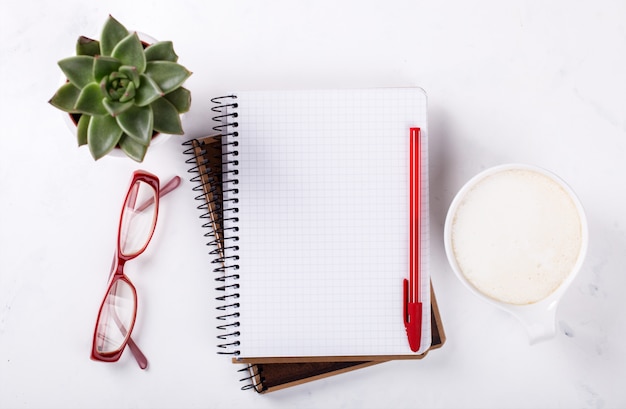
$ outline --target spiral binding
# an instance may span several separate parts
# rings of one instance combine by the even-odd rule
[[[230,95],[211,99],[214,105],[211,109],[216,114],[212,119],[220,123],[212,128],[217,134],[207,138],[190,140],[182,144],[188,147],[183,153],[192,156],[185,161],[192,166],[188,172],[197,174],[189,180],[197,184],[192,190],[200,193],[195,199],[203,202],[197,208],[206,212],[199,217],[207,221],[202,226],[211,230],[204,235],[210,239],[207,245],[215,248],[209,252],[215,257],[212,263],[217,264],[213,271],[218,274],[215,280],[219,283],[215,290],[222,294],[215,298],[222,304],[217,307],[219,312],[217,318],[221,323],[217,327],[220,332],[218,339],[218,354],[238,356],[239,336],[239,305],[238,301],[239,295],[237,253],[239,249],[237,242],[239,240],[237,223],[238,203],[238,179],[237,142],[238,132],[229,131],[238,126],[236,119],[238,114],[234,111],[237,107],[236,96]],[[248,389],[256,386],[252,384],[241,389]]]
[[[240,382],[248,382],[240,389],[245,390],[254,389],[256,392],[261,393],[268,389],[264,385],[265,379],[262,373],[262,367],[258,365],[252,364],[248,364],[243,368],[238,370],[238,372],[245,372],[247,376],[240,379]]]
[[[219,238],[221,233],[221,229],[216,227],[221,226],[222,218],[222,203],[220,198],[221,194],[219,187],[221,183],[220,170],[210,162],[215,162],[215,159],[220,159],[221,153],[219,154],[212,152],[211,145],[203,140],[194,140],[183,142],[183,146],[190,146],[183,154],[194,156],[185,161],[189,164],[196,164],[188,172],[198,174],[189,180],[196,185],[191,189],[195,192],[202,192],[194,199],[202,202],[197,208],[205,212],[199,218],[207,220],[201,227],[211,229],[203,236],[212,238],[206,245],[209,246],[219,248],[221,245]],[[215,254],[218,250],[213,250],[210,254]]]

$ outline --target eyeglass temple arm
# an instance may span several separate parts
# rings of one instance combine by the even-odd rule
[[[174,176],[160,189],[160,197],[161,197],[168,193],[172,191],[179,186],[181,182],[181,178],[178,176]]]
[[[134,357],[141,369],[145,369],[146,368],[148,364],[148,360],[147,359],[143,353],[131,337],[129,337],[127,346],[128,345]]]
[[[141,369],[145,369],[148,365],[148,361],[146,357],[131,337],[129,336],[127,344]],[[117,315],[113,313],[113,318],[121,333],[125,335],[128,331]]]
[[[159,198],[164,196],[172,191],[180,185],[181,179],[179,176],[175,176],[166,183],[166,184],[161,187],[159,193]],[[136,209],[136,211],[141,212],[154,203],[154,199],[150,198]]]
[[[128,345],[134,357],[141,369],[145,369],[148,365],[148,361],[146,357],[141,350],[134,341],[131,336],[128,340]],[[181,182],[181,178],[179,176],[175,176],[166,183],[166,184],[162,186],[159,193],[159,197],[162,197],[169,193],[175,189],[179,186]],[[149,199],[138,208],[138,212],[144,210],[152,204],[154,203],[154,199]],[[113,258],[112,269],[115,264],[115,254]],[[111,270],[111,275],[113,272]]]

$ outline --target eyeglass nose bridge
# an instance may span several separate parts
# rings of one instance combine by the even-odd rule
[[[133,260],[141,255],[145,252],[145,248],[140,251],[136,253],[128,255],[123,254],[122,250],[118,248],[117,254],[114,260],[114,265],[112,271],[112,276],[126,276],[125,271],[125,266],[127,262]],[[149,240],[146,246],[149,244]]]
[[[124,256],[118,249],[118,253],[116,257],[115,264],[114,276],[124,276],[124,269],[126,262],[138,256],[136,255],[128,256]]]

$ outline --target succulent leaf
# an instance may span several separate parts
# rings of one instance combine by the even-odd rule
[[[160,98],[149,104],[153,111],[154,121],[154,130],[164,133],[182,135],[183,131],[182,125],[179,113],[174,105],[164,98]]]
[[[118,43],[129,34],[128,30],[119,22],[110,15],[109,16],[103,27],[100,42],[101,54],[107,56],[111,56],[113,50]]]
[[[161,41],[150,45],[145,49],[145,53],[147,61],[157,61],[162,60],[166,61],[177,62],[178,56],[175,52],[173,48],[173,43],[170,41]]]
[[[140,77],[140,81],[141,85],[137,90],[135,97],[135,104],[138,106],[145,106],[149,104],[155,100],[163,95],[163,91],[159,87],[154,80],[147,76],[142,74]]]
[[[135,142],[134,139],[124,134],[120,140],[119,145],[122,151],[128,156],[132,159],[138,162],[142,162],[144,158],[148,148],[148,146]]]
[[[81,115],[77,125],[77,134],[78,146],[84,145],[88,143],[88,127],[91,117],[92,116],[86,115]]]
[[[75,87],[72,83],[68,82],[61,86],[49,101],[50,104],[63,111],[70,113],[77,113],[78,111],[74,108],[80,94],[80,88]]]
[[[120,61],[112,57],[102,56],[96,56],[94,60],[93,72],[94,80],[99,83],[104,77],[118,70],[122,65]]]
[[[123,88],[121,91],[119,88],[119,74],[117,71],[112,73],[108,76],[104,77],[100,83],[101,89],[103,93],[108,99],[113,100],[118,100],[123,92]]]
[[[138,73],[136,68],[132,66],[121,66],[118,70],[133,82],[136,88],[137,88],[141,85],[140,78],[139,73]]]
[[[136,33],[131,33],[118,43],[113,50],[111,56],[121,61],[123,65],[134,66],[139,74],[145,73],[146,65],[146,58],[143,47]]]
[[[147,146],[150,142],[153,130],[153,114],[152,110],[149,106],[143,107],[133,106],[118,115],[116,119],[119,126],[125,133],[137,142]]]
[[[80,36],[77,41],[76,46],[76,55],[81,55],[94,56],[102,54],[100,50],[100,45],[98,41],[84,36]]]
[[[116,101],[111,101],[105,98],[103,100],[103,104],[110,115],[114,117],[118,116],[121,113],[133,106],[133,101],[122,102]]]
[[[180,87],[175,90],[165,95],[164,98],[173,104],[178,112],[181,113],[188,112],[190,108],[191,102],[191,94],[189,90],[183,87]]]
[[[102,115],[106,115],[107,113],[106,109],[103,104],[103,95],[100,86],[94,82],[89,84],[82,89],[76,103],[75,108],[78,112],[94,116]]]
[[[75,56],[63,59],[58,62],[58,64],[68,80],[78,88],[82,88],[89,83],[94,81],[93,71],[94,61],[94,57],[82,55],[80,56]]]
[[[125,88],[123,95],[119,98],[119,102],[123,103],[128,102],[133,102],[135,95],[136,90],[133,82],[127,79],[125,80],[120,81],[121,86]]]
[[[118,125],[116,119],[110,116],[103,115],[91,117],[88,127],[88,143],[91,154],[97,160],[109,153],[119,142],[123,132],[121,128]]]
[[[145,73],[158,84],[159,88],[166,94],[181,86],[184,82],[191,74],[191,72],[181,65],[177,63],[166,61],[149,61],[146,65],[146,69]]]

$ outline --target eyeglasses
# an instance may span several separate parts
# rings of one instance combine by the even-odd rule
[[[179,186],[181,179],[177,175],[160,189],[159,178],[152,174],[144,171],[135,171],[123,204],[118,230],[117,247],[114,255],[107,289],[99,311],[94,332],[91,359],[99,361],[110,362],[118,361],[127,344],[141,369],[146,369],[148,361],[131,337],[137,314],[137,295],[135,287],[124,273],[125,263],[137,257],[145,251],[154,233],[159,209],[159,198]]]

